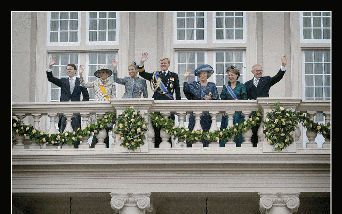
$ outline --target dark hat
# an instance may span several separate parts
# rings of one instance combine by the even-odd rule
[[[199,66],[194,70],[195,76],[199,76],[200,73],[204,71],[206,71],[208,74],[208,79],[214,72],[213,67],[208,64],[203,64]]]
[[[112,71],[106,67],[104,66],[100,66],[99,69],[93,74],[98,78],[100,78],[99,73],[101,71],[106,71],[109,75],[110,77],[112,75]]]

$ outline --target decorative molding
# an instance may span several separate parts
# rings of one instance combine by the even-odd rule
[[[266,213],[266,211],[271,209],[273,207],[285,207],[289,209],[291,213],[296,212],[297,212],[298,208],[300,204],[299,197],[299,193],[283,193],[280,192],[276,193],[259,193],[260,197],[260,201],[259,206],[260,204],[260,212],[262,213]]]
[[[148,212],[152,212],[152,207],[150,201],[150,197],[151,193],[110,193],[111,197],[111,208],[117,211],[121,210],[124,206],[132,207],[136,207],[140,209]]]

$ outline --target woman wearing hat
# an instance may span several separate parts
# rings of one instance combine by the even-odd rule
[[[141,98],[142,95],[145,99],[146,98],[148,97],[146,80],[138,77],[137,74],[137,67],[135,62],[130,63],[128,66],[128,72],[129,76],[128,77],[120,78],[117,77],[117,69],[116,71],[117,65],[117,61],[113,58],[112,63],[112,64],[114,68],[113,73],[113,81],[117,83],[125,86],[125,93],[124,93],[122,98]]]
[[[103,66],[98,69],[94,74],[98,79],[94,81],[90,82],[85,82],[83,77],[84,67],[83,65],[80,65],[80,71],[79,69],[80,78],[80,82],[83,87],[89,88],[93,88],[94,90],[95,100],[98,101],[111,101],[109,100],[116,97],[116,90],[115,83],[110,79],[108,78],[112,75],[112,71],[106,67]],[[107,135],[105,139],[104,140],[105,143],[107,148],[109,148],[109,137],[108,133],[112,128],[112,124],[105,128],[107,133]],[[93,136],[92,145],[91,143],[91,148],[94,148],[95,145],[98,141],[96,137],[97,136]]]
[[[196,68],[194,71],[195,76],[198,76],[199,81],[194,81],[190,83],[184,82],[184,86],[183,91],[185,95],[188,100],[215,100],[219,99],[218,93],[216,85],[212,82],[208,82],[208,79],[214,72],[213,68],[207,64],[203,64]],[[206,111],[201,114],[200,121],[202,130],[206,131],[210,129],[211,125],[211,118],[210,113]],[[189,127],[188,125],[189,130],[193,130],[195,123],[195,116],[191,112],[189,119]],[[188,80],[190,73],[189,71],[186,71],[184,75],[186,81]],[[210,142],[204,141],[203,144],[206,148]]]
[[[227,85],[224,85],[222,91],[220,95],[221,100],[247,100],[247,93],[245,85],[236,80],[239,78],[240,74],[239,70],[237,69],[233,66],[229,66],[226,70],[228,82]],[[234,113],[233,118],[233,124],[240,123],[244,121],[244,117],[242,115],[241,111],[238,111]],[[221,130],[228,127],[228,117],[224,114],[221,121],[221,126],[220,128]],[[241,143],[243,142],[243,138],[241,134],[238,135],[234,137],[234,143],[235,141],[237,147],[241,147]],[[224,147],[227,140],[220,140],[220,147]]]

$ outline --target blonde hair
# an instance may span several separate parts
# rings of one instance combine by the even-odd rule
[[[160,62],[166,60],[167,60],[168,64],[170,64],[170,59],[166,57],[164,57],[160,59]]]

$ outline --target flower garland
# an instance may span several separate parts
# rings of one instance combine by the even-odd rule
[[[118,116],[117,120],[117,124],[115,128],[114,133],[119,134],[122,141],[120,145],[127,148],[131,150],[135,150],[139,147],[144,144],[145,132],[147,131],[147,127],[145,119],[140,115],[139,110],[138,112],[132,107],[128,107],[122,114]]]
[[[274,109],[266,114],[266,118],[264,122],[264,128],[263,132],[269,143],[273,146],[275,150],[280,151],[288,146],[294,141],[292,133],[296,128],[299,121],[297,114],[294,110],[289,110],[282,107],[276,102]]]
[[[298,123],[302,123],[304,127],[305,127],[309,130],[322,134],[325,138],[330,139],[330,123],[325,124],[319,124],[314,122],[308,117],[306,113],[295,112],[294,110],[285,109],[285,108],[276,103],[271,112],[266,113],[266,118],[264,122],[264,128],[263,132],[265,136],[271,145],[273,145],[275,150],[280,151],[288,146],[293,143],[294,139],[292,133],[297,128]]]
[[[227,139],[243,133],[250,129],[250,128],[260,124],[262,115],[260,110],[252,113],[250,118],[244,121],[231,127],[220,130],[212,131],[194,130],[190,131],[188,128],[180,127],[174,127],[174,121],[170,119],[166,118],[161,114],[156,112],[150,113],[151,120],[153,125],[164,130],[167,133],[179,139],[179,141],[187,141],[188,143],[192,143],[200,141],[206,140],[210,142],[217,142],[221,139]]]
[[[39,144],[43,144],[45,143],[54,145],[67,144],[72,144],[79,141],[84,137],[90,137],[91,134],[95,134],[106,127],[111,125],[115,123],[116,113],[106,113],[102,118],[97,120],[95,123],[87,125],[83,130],[79,128],[75,131],[72,132],[66,131],[62,133],[52,134],[48,133],[44,131],[39,131],[35,129],[32,125],[26,125],[21,121],[13,118],[12,123],[13,131],[21,136],[28,136],[30,140],[32,140]]]

